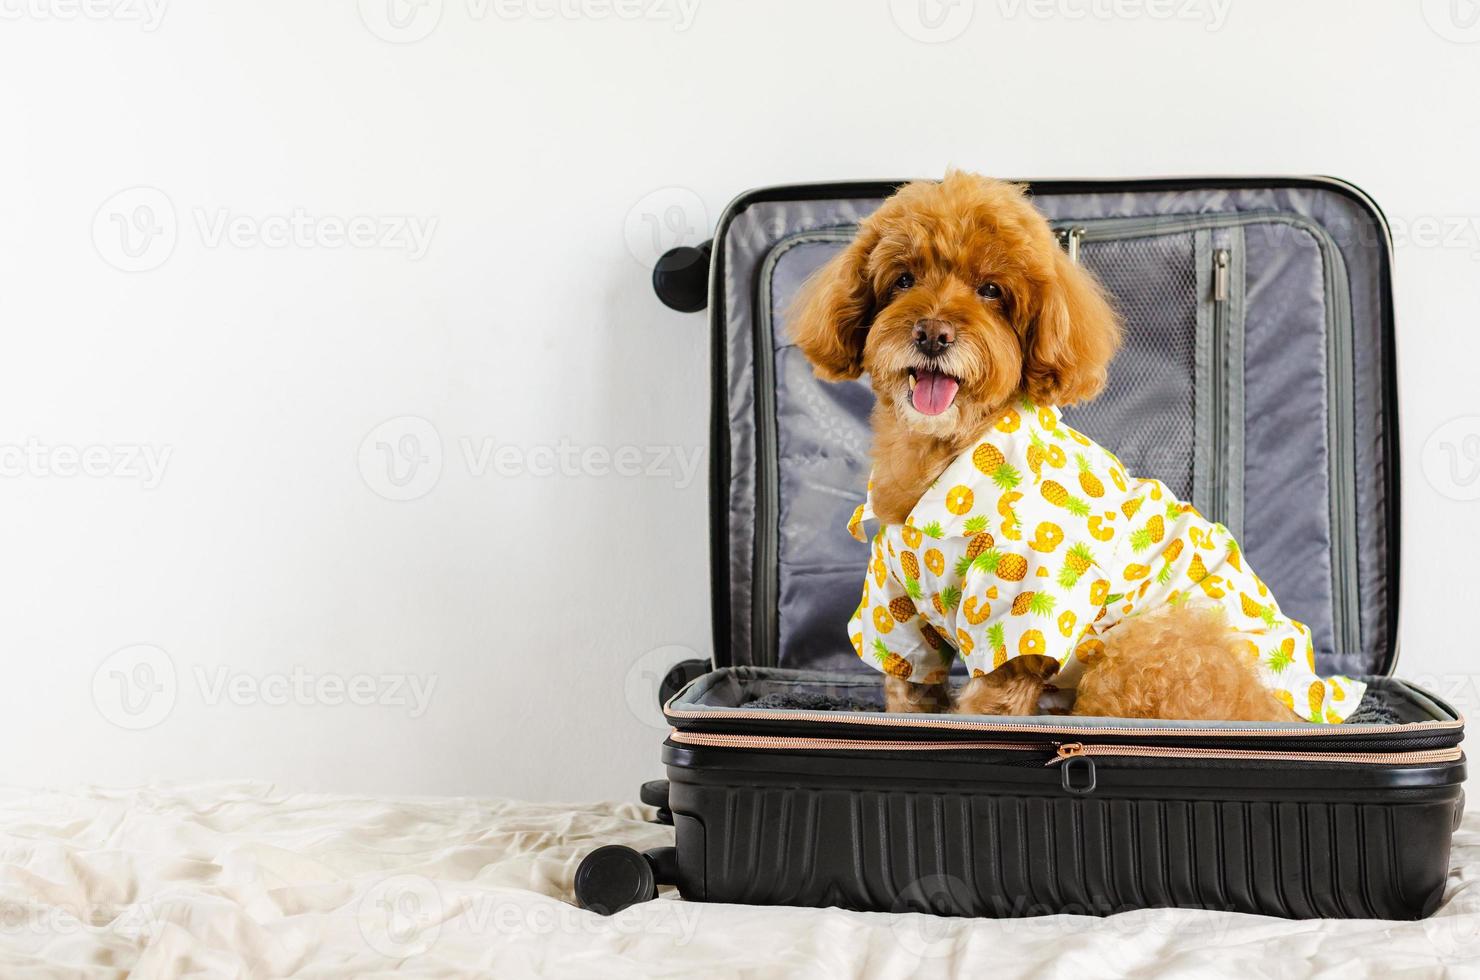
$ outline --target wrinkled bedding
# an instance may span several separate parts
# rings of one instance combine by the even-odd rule
[[[0,976],[252,976],[354,977],[375,975],[520,977],[944,976],[959,973],[1038,977],[1162,976],[1325,977],[1432,976],[1480,972],[1480,813],[1470,813],[1456,835],[1450,883],[1439,913],[1425,922],[1293,921],[1203,911],[1147,910],[1104,918],[1065,916],[1003,921],[946,919],[925,915],[690,904],[669,895],[606,920],[571,906],[571,879],[580,857],[598,843],[624,843],[643,848],[672,843],[672,828],[644,822],[651,812],[629,803],[568,805],[467,798],[378,798],[301,794],[254,782],[113,790],[0,791]]]

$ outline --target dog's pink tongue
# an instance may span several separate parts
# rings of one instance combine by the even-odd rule
[[[933,416],[941,414],[952,404],[959,386],[956,379],[938,372],[920,369],[916,374],[917,383],[912,393],[912,403],[914,408],[923,414]]]

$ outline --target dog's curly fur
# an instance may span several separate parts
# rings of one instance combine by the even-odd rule
[[[1021,393],[1041,404],[1067,406],[1099,394],[1120,339],[1120,323],[1095,280],[1067,257],[1047,222],[1019,186],[953,170],[941,181],[908,183],[861,223],[855,239],[808,282],[790,316],[792,336],[822,378],[839,382],[868,374],[877,400],[871,419],[874,432],[873,510],[884,523],[902,523],[927,487],[986,431]],[[1180,606],[1109,631],[1104,652],[1081,681],[1075,713],[1127,717],[1255,719],[1294,717],[1261,684],[1248,657],[1225,628],[1220,636],[1205,611]],[[968,683],[954,703],[958,712],[1031,714],[1058,664],[1046,657],[1019,657]],[[926,367],[958,379],[957,397],[943,413],[928,416],[914,409],[910,399],[910,372]],[[948,690],[891,679],[885,690],[890,711],[946,710]],[[954,340],[939,356],[928,360],[915,345],[916,325],[927,320],[949,324]]]
[[[1079,684],[1074,714],[1093,716],[1203,720],[1292,721],[1294,712],[1278,701],[1259,678],[1255,661],[1232,642],[1226,615],[1218,607],[1187,604],[1162,607],[1124,620],[1105,635],[1105,651],[1087,656],[1085,673]]]

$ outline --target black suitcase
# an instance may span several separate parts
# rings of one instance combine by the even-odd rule
[[[1367,677],[1371,686],[1354,721],[1339,725],[1174,722],[1084,718],[882,714],[881,674],[859,663],[844,629],[857,600],[868,550],[843,530],[868,478],[867,383],[824,384],[787,339],[781,313],[804,279],[851,236],[854,225],[898,185],[887,182],[774,187],[743,194],[725,211],[711,244],[669,252],[654,272],[655,289],[675,309],[710,309],[713,343],[711,531],[715,663],[678,665],[664,693],[673,730],[662,750],[669,777],[643,789],[675,827],[676,847],[647,852],[600,847],[577,870],[578,900],[609,914],[671,883],[689,900],[1006,916],[1178,906],[1300,917],[1420,918],[1433,912],[1443,893],[1452,832],[1463,810],[1462,718],[1435,696],[1393,677],[1398,586],[1398,464],[1390,237],[1380,210],[1356,187],[1327,177],[1034,181],[1030,191],[1069,249],[1105,284],[1126,321],[1126,340],[1102,397],[1065,413],[1072,424],[1229,527],[1288,612],[1313,628],[1321,672]]]

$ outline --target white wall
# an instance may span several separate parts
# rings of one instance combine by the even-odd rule
[[[550,0],[349,1],[0,0],[0,447],[0,639],[6,780],[31,783],[254,776],[322,789],[572,798],[625,797],[660,770],[649,672],[709,644],[704,481],[655,451],[704,452],[707,405],[706,320],[662,309],[647,286],[654,246],[703,236],[732,194],[770,182],[939,174],[949,163],[1017,177],[1326,172],[1352,179],[1381,201],[1398,227],[1405,496],[1404,669],[1478,704],[1464,609],[1473,607],[1480,481],[1443,453],[1480,467],[1477,317],[1480,300],[1480,42],[1464,5],[1154,0],[958,0],[932,36],[915,1],[639,0],[654,16],[624,20],[634,1]],[[407,487],[389,483],[378,443],[428,459]],[[435,679],[426,705],[390,688],[399,674]],[[627,447],[622,469],[657,463],[658,475],[618,475],[595,454]],[[329,684],[273,704],[295,669]],[[334,704],[363,675],[386,704]],[[135,450],[165,456],[158,481],[124,458]],[[564,440],[573,474],[531,475],[549,463]],[[344,245],[342,224],[357,217],[373,240]],[[390,2],[413,14],[399,32],[385,16]],[[405,218],[430,237],[424,251],[403,233]],[[97,475],[66,475],[79,451]],[[472,468],[486,442],[509,449]]]

